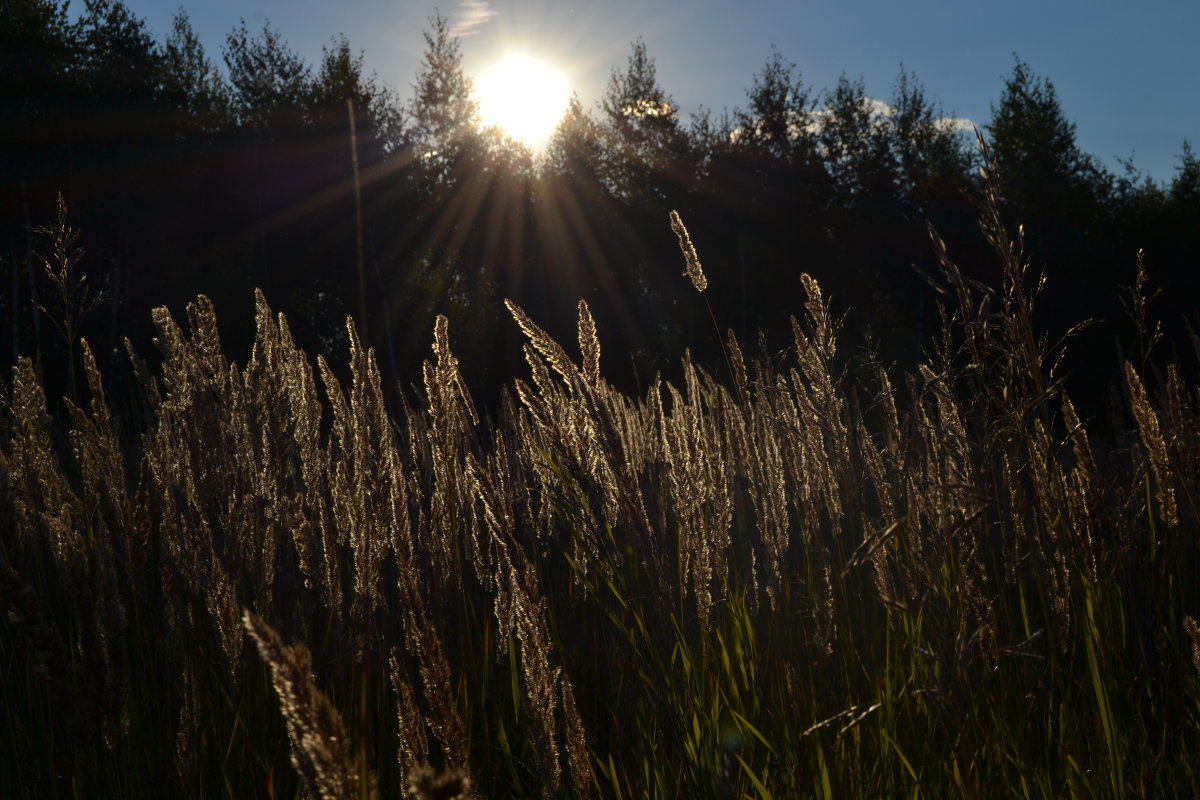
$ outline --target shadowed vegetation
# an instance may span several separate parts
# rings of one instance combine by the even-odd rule
[[[938,331],[935,297],[918,273],[939,270],[925,228],[932,221],[965,276],[993,284],[997,277],[970,198],[982,192],[968,121],[941,107],[912,72],[900,67],[889,93],[881,74],[814,87],[781,50],[772,50],[747,85],[741,108],[690,113],[678,106],[647,42],[638,38],[594,105],[573,101],[545,151],[533,154],[483,122],[452,24],[440,15],[429,20],[422,57],[412,76],[378,76],[357,46],[335,34],[310,62],[273,26],[228,19],[228,34],[206,48],[183,9],[159,32],[119,0],[5,0],[0,11],[0,375],[40,353],[42,379],[55,415],[82,367],[77,353],[35,308],[52,304],[62,291],[38,260],[53,245],[35,232],[55,219],[61,195],[87,255],[77,266],[101,306],[74,319],[110,383],[136,383],[123,352],[125,336],[154,364],[152,309],[167,307],[177,318],[199,293],[219,307],[225,355],[244,363],[255,338],[253,289],[289,320],[295,344],[338,363],[348,347],[343,320],[353,312],[364,344],[376,351],[387,398],[417,382],[437,315],[451,321],[461,368],[476,398],[489,407],[523,370],[520,334],[503,315],[503,298],[519,303],[557,340],[574,337],[576,301],[587,300],[609,358],[604,375],[617,390],[640,397],[658,372],[679,384],[678,355],[686,349],[708,370],[725,360],[700,298],[677,291],[674,238],[661,222],[675,208],[685,217],[712,273],[711,311],[743,341],[786,341],[802,270],[815,278],[846,325],[841,349],[849,354],[871,342],[883,361],[914,372]],[[1077,339],[1069,386],[1081,414],[1101,415],[1110,386],[1122,382],[1120,285],[1130,283],[1139,249],[1164,293],[1155,307],[1169,341],[1184,342],[1199,291],[1200,163],[1183,140],[1175,172],[1151,179],[1129,162],[1114,174],[1082,148],[1053,83],[1018,58],[1009,76],[999,76],[991,118],[975,120],[993,141],[1000,206],[1010,227],[1023,222],[1033,271],[1052,270],[1034,322],[1056,339],[1079,318],[1099,320]],[[1144,366],[1163,370],[1173,354],[1161,347]]]
[[[90,347],[82,343],[81,387],[62,424],[51,422],[38,372],[22,358],[5,390],[0,443],[0,706],[0,793],[5,796],[386,797],[1062,797],[1191,796],[1200,785],[1194,754],[1200,750],[1200,543],[1200,399],[1175,362],[1160,370],[1129,362],[1107,418],[1081,419],[1062,385],[1061,357],[1034,324],[1039,284],[1000,221],[991,180],[980,226],[1001,268],[994,288],[964,277],[936,235],[941,331],[912,372],[841,353],[839,322],[809,275],[785,359],[748,359],[732,332],[721,343],[728,375],[718,379],[683,354],[678,383],[657,379],[635,396],[611,386],[589,305],[578,303],[578,359],[512,302],[528,367],[489,416],[477,410],[453,352],[447,318],[438,316],[418,402],[389,410],[375,356],[348,323],[348,378],[296,347],[287,324],[258,294],[253,351],[241,366],[223,356],[212,302],[201,296],[187,307],[186,329],[163,308],[154,312],[162,374],[152,375],[130,349],[140,391],[136,401],[109,399]],[[682,218],[672,215],[693,284],[707,281]]]

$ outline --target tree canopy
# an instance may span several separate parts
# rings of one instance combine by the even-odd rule
[[[237,320],[257,285],[292,320],[301,343],[331,355],[345,345],[345,316],[360,313],[355,241],[362,241],[370,338],[401,385],[415,378],[436,313],[449,314],[473,366],[495,385],[521,362],[516,340],[499,320],[504,296],[525,302],[556,336],[571,335],[577,299],[587,298],[614,353],[633,353],[632,364],[613,363],[614,379],[642,383],[686,346],[699,358],[716,358],[721,346],[702,299],[687,291],[666,213],[677,209],[689,223],[709,275],[713,317],[746,339],[786,340],[786,316],[798,306],[800,271],[814,274],[848,316],[848,335],[890,360],[910,360],[924,348],[936,303],[920,274],[937,269],[927,225],[933,225],[968,273],[986,278],[985,243],[975,224],[979,158],[972,136],[928,97],[917,76],[901,67],[887,103],[868,96],[863,79],[844,77],[825,90],[805,85],[798,67],[774,47],[747,84],[745,107],[683,119],[644,39],[636,39],[593,110],[574,97],[551,143],[538,155],[482,126],[458,42],[440,14],[429,21],[423,58],[406,99],[381,81],[346,37],[333,35],[315,64],[308,63],[268,23],[255,32],[238,20],[214,60],[181,10],[161,43],[120,0],[88,0],[75,22],[59,0],[11,0],[0,8],[0,254],[7,324],[1,334],[6,359],[53,347],[30,308],[48,289],[34,264],[44,244],[31,233],[53,218],[60,192],[88,255],[78,266],[107,301],[82,329],[98,352],[120,352],[123,335],[148,336],[149,308],[208,293]],[[1153,281],[1192,289],[1200,213],[1200,165],[1186,140],[1175,179],[1161,185],[1135,173],[1112,175],[1082,149],[1053,84],[1017,58],[984,127],[998,170],[1007,225],[1022,225],[1034,269],[1051,268],[1048,309],[1062,319],[1119,314],[1099,299],[1134,278],[1136,252],[1144,247]],[[247,346],[253,332],[233,325],[228,341]],[[1164,303],[1175,324],[1188,312],[1180,302]]]

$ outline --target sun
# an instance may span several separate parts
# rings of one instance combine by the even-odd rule
[[[509,135],[536,150],[545,145],[554,132],[569,102],[569,93],[561,72],[529,56],[513,54],[504,58],[478,76],[474,84],[482,120],[486,125],[497,126]]]

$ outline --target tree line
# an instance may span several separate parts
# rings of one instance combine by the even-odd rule
[[[441,16],[431,19],[411,96],[405,99],[372,72],[344,36],[333,36],[316,65],[305,62],[272,27],[233,27],[217,55],[206,52],[182,10],[162,42],[120,0],[88,0],[75,20],[60,0],[8,0],[0,11],[0,259],[3,361],[38,352],[48,381],[66,387],[71,347],[53,323],[67,316],[119,375],[127,363],[122,340],[149,341],[151,307],[181,305],[203,291],[221,311],[223,340],[237,358],[253,340],[253,288],[286,316],[300,345],[344,363],[348,314],[400,387],[418,380],[437,314],[446,314],[469,381],[484,392],[522,370],[518,331],[504,320],[504,297],[520,303],[558,340],[570,339],[578,298],[591,305],[606,349],[605,375],[631,389],[646,383],[688,347],[698,359],[716,359],[726,327],[748,346],[780,347],[801,298],[799,273],[813,274],[847,316],[846,337],[887,361],[913,364],[936,328],[936,294],[924,277],[938,270],[932,228],[968,276],[992,284],[997,269],[976,223],[981,161],[975,138],[954,125],[913,74],[901,68],[887,104],[869,99],[863,81],[844,77],[824,91],[806,84],[797,66],[774,48],[750,83],[743,108],[682,117],[640,38],[593,110],[574,98],[546,151],[536,155],[480,122],[458,45]],[[1087,316],[1101,321],[1084,333],[1071,379],[1101,395],[1118,372],[1117,344],[1150,359],[1153,322],[1139,339],[1120,305],[1120,287],[1134,285],[1140,249],[1154,285],[1167,288],[1151,308],[1171,341],[1181,341],[1200,271],[1200,163],[1185,140],[1173,180],[1154,182],[1129,163],[1116,175],[1080,148],[1052,83],[1017,59],[983,128],[998,175],[1002,206],[1031,263],[1031,280],[1047,271],[1041,306],[1044,328],[1057,336]],[[96,302],[72,304],[51,275],[60,195],[74,239],[78,288]],[[677,209],[690,229],[710,281],[704,297],[679,276],[684,264],[666,218]]]

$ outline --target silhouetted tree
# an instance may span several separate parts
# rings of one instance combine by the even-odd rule
[[[400,364],[417,363],[424,357],[437,313],[447,314],[455,331],[494,331],[501,307],[497,293],[494,264],[482,263],[483,229],[498,175],[490,139],[478,125],[478,109],[471,82],[463,67],[459,41],[451,34],[449,20],[437,14],[424,34],[425,48],[407,109],[409,149],[401,156],[407,175],[402,178],[412,190],[413,210],[391,231],[381,267],[388,276],[388,297],[395,316],[405,324],[392,328]],[[475,366],[483,366],[493,345],[486,336],[465,338],[460,353]]]
[[[803,82],[795,64],[785,61],[779,51],[773,48],[766,65],[753,77],[753,83],[747,91],[748,106],[746,110],[735,112],[737,144],[742,147],[764,151],[780,164],[795,164],[813,161],[817,155],[817,147],[812,92]]]
[[[1169,195],[1172,203],[1200,207],[1200,159],[1197,158],[1189,141],[1184,140],[1179,158],[1180,164],[1176,169],[1177,173],[1171,184]]]
[[[254,129],[268,129],[275,126],[294,126],[306,121],[311,72],[309,66],[284,42],[279,33],[267,23],[257,36],[251,36],[243,19],[238,27],[227,34],[223,54],[233,92],[234,107],[239,125]]]
[[[1076,141],[1076,126],[1065,116],[1052,81],[1035,76],[1028,64],[1018,59],[1011,74],[1006,80],[999,103],[992,108],[992,118],[986,127],[993,156],[999,168],[1004,198],[1014,212],[1021,216],[1030,234],[1035,234],[1034,227],[1050,221],[1064,208],[1080,210],[1093,199],[1094,182],[1100,171],[1095,159],[1080,151]]]
[[[614,194],[622,198],[640,197],[667,204],[672,187],[687,173],[681,161],[687,154],[687,139],[679,124],[678,111],[672,98],[658,83],[655,60],[649,56],[644,41],[639,37],[634,43],[624,71],[613,70],[600,104],[605,130],[610,138],[607,143],[606,177]]]
[[[529,312],[538,314],[547,329],[561,340],[572,337],[577,317],[576,303],[581,297],[591,305],[607,349],[622,354],[647,348],[631,275],[645,247],[640,231],[646,223],[654,225],[654,218],[639,223],[630,212],[627,198],[618,198],[610,170],[617,155],[612,148],[612,133],[573,97],[545,153],[534,204],[534,228],[536,260],[526,291],[530,299]],[[626,363],[617,363],[613,369],[626,376]]]
[[[1169,333],[1182,339],[1185,320],[1193,331],[1200,331],[1200,316],[1197,312],[1195,298],[1200,295],[1200,163],[1189,141],[1185,140],[1182,146],[1175,175],[1165,193],[1161,228],[1152,230],[1146,241],[1137,243],[1148,251],[1152,280],[1168,290],[1159,310]]]
[[[416,77],[410,109],[414,142],[424,172],[431,181],[438,182],[448,180],[456,170],[460,172],[469,165],[460,163],[461,158],[472,155],[478,119],[478,104],[473,95],[473,87],[463,68],[459,42],[451,35],[448,20],[439,14],[431,20],[431,28],[424,33],[425,49]]]
[[[78,41],[77,80],[91,95],[92,102],[98,105],[108,105],[125,110],[139,110],[153,101],[162,64],[162,52],[147,29],[144,21],[137,17],[119,0],[85,0],[84,11],[76,24]]]
[[[875,189],[877,183],[890,181],[893,176],[893,166],[882,127],[876,123],[880,108],[867,96],[862,78],[852,81],[843,75],[839,79],[834,89],[826,95],[820,118],[818,139],[826,160],[827,167],[839,195],[847,199],[867,188]]]
[[[0,6],[0,145],[0,158],[5,168],[5,188],[11,190],[23,178],[32,178],[34,169],[46,169],[38,151],[54,146],[62,137],[59,114],[74,99],[65,94],[67,76],[76,57],[72,32],[67,19],[65,2],[54,0],[12,0]]]
[[[920,81],[901,66],[893,92],[886,130],[900,180],[899,190],[904,201],[924,213],[937,203],[949,200],[946,191],[956,192],[964,188],[964,179],[975,162],[971,155],[974,141],[965,146],[961,132],[939,107],[929,100]]]
[[[705,202],[700,217],[691,217],[700,243],[708,253],[708,268],[715,285],[725,285],[729,291],[709,294],[722,324],[735,328],[744,341],[753,341],[757,331],[766,329],[774,342],[782,337],[800,289],[797,254],[804,253],[805,270],[820,272],[826,249],[826,224],[830,188],[816,137],[817,127],[813,91],[802,82],[798,69],[774,49],[746,92],[748,107],[734,110],[727,120],[714,126],[703,144],[708,160],[705,179],[698,188]]]
[[[400,102],[391,88],[380,80],[376,73],[365,73],[363,52],[353,52],[345,35],[332,39],[330,46],[322,47],[322,59],[311,87],[311,104],[314,127],[327,133],[337,130],[344,133],[347,127],[346,100],[351,98],[355,110],[360,158],[364,163],[372,164],[405,145],[405,114]]]
[[[228,128],[232,121],[232,99],[229,85],[206,53],[191,25],[188,15],[181,9],[173,18],[171,31],[163,47],[162,94],[161,99],[164,106],[174,113],[173,130],[177,138],[188,139],[194,135],[209,136]]]
[[[1092,317],[1102,322],[1076,341],[1073,346],[1110,357],[1095,357],[1074,372],[1073,397],[1088,394],[1118,377],[1120,366],[1110,346],[1117,331],[1111,326],[1123,316],[1117,288],[1132,282],[1137,252],[1124,249],[1123,221],[1115,220],[1106,204],[1112,180],[1093,157],[1081,151],[1076,141],[1076,126],[1066,117],[1052,81],[1035,76],[1028,64],[1018,59],[987,125],[993,155],[998,167],[1002,199],[1011,227],[1023,226],[1027,253],[1036,274],[1046,269],[1048,280],[1041,302],[1041,325],[1052,335],[1059,335],[1075,322]]]

